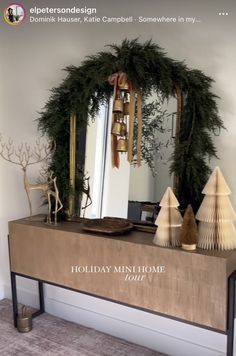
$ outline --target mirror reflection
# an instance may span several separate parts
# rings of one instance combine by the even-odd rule
[[[146,101],[144,108],[144,117],[143,160],[141,168],[133,165],[130,168],[129,196],[128,217],[133,220],[137,220],[148,221],[154,223],[158,209],[159,203],[167,186],[173,187],[173,176],[169,174],[170,166],[170,159],[173,153],[174,149],[176,110],[176,99],[172,98],[169,100],[162,100],[160,95],[153,93]],[[145,130],[148,138],[146,141],[145,137]],[[153,127],[152,123],[157,125]]]
[[[174,149],[174,145],[176,112],[176,99],[164,100],[158,94],[154,93],[146,99],[143,110],[143,128],[142,163],[141,167],[138,167],[134,158],[134,164],[129,165],[126,160],[126,155],[121,155],[122,162],[119,170],[115,168],[111,168],[110,146],[111,126],[111,116],[112,100],[107,107],[102,107],[95,121],[90,120],[87,130],[86,139],[86,147],[84,171],[85,175],[90,177],[90,187],[92,199],[92,205],[86,209],[86,213],[83,209],[80,215],[91,218],[106,216],[118,216],[127,217],[132,220],[141,220],[147,222],[154,222],[159,202],[167,186],[173,187],[173,177],[169,175],[170,159]],[[123,208],[122,213],[117,211],[112,201],[116,193],[116,184],[122,185],[122,191],[127,201],[123,203]],[[83,207],[85,202],[84,196],[81,206]],[[112,179],[110,176],[115,177],[111,184]],[[118,180],[115,184],[114,180]]]

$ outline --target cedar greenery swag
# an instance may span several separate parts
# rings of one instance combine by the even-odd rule
[[[66,207],[69,191],[69,154],[70,116],[72,111],[77,114],[77,125],[78,131],[86,127],[89,117],[95,117],[101,105],[108,103],[109,99],[113,94],[113,88],[107,80],[110,75],[119,71],[126,73],[128,78],[141,93],[143,98],[155,92],[164,99],[181,95],[181,114],[179,132],[179,136],[175,143],[175,148],[171,161],[170,172],[175,174],[178,182],[176,194],[182,207],[186,207],[190,202],[196,212],[202,200],[201,191],[207,180],[210,170],[208,162],[211,157],[216,157],[216,150],[211,136],[223,128],[223,123],[219,116],[216,101],[217,97],[211,92],[212,79],[196,69],[189,69],[185,63],[169,58],[161,48],[150,40],[141,44],[138,39],[130,40],[126,39],[119,45],[108,45],[109,49],[87,57],[80,66],[70,66],[65,68],[67,75],[60,85],[53,89],[50,97],[39,117],[38,128],[56,142],[56,150],[50,167],[58,178],[58,186],[61,193],[63,203]],[[83,176],[78,166],[76,181],[76,189],[78,195],[83,191]]]

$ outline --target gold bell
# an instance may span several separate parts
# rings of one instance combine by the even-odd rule
[[[114,102],[113,108],[113,112],[122,113],[123,113],[123,106],[124,102],[122,97],[121,94],[120,90],[117,90],[116,96]]]
[[[124,105],[124,115],[129,115],[129,102],[125,102]]]
[[[119,89],[123,91],[129,91],[129,85],[128,81],[119,85]]]
[[[127,132],[127,129],[126,124],[123,120],[121,123],[120,136],[126,136]]]
[[[120,121],[117,120],[113,123],[111,133],[115,135],[120,135],[121,130],[121,126],[122,126],[120,122]]]
[[[113,112],[116,112],[123,113],[123,99],[119,98],[117,99],[115,99],[113,108]]]
[[[26,306],[24,304],[22,307],[22,313],[18,315],[17,320],[17,327],[18,331],[23,333],[28,332],[32,330],[32,315],[27,312],[26,310]]]
[[[120,152],[127,152],[128,147],[127,140],[126,138],[120,138],[117,145],[117,151]]]

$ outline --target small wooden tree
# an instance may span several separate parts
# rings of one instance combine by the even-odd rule
[[[236,221],[236,215],[228,196],[232,193],[231,192],[227,184],[219,167],[216,167],[210,177],[205,187],[202,192],[205,196],[201,205],[195,217],[200,221],[199,226],[199,238],[198,245],[200,248],[212,250],[214,249],[221,250],[230,250],[236,248],[236,230],[233,221]]]
[[[181,229],[180,235],[180,239],[182,244],[182,248],[186,250],[192,250],[196,249],[197,240],[198,236],[198,231],[196,222],[192,208],[193,207],[189,204],[185,212],[183,219],[183,223]]]
[[[170,247],[171,246],[180,246],[180,238],[179,240],[180,232],[180,228],[182,224],[182,217],[178,209],[179,203],[172,190],[170,187],[168,187],[160,203],[161,209],[157,217],[155,223],[158,227],[154,238],[153,243],[160,246]]]

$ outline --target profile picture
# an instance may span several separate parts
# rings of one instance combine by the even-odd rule
[[[24,20],[26,16],[26,11],[23,5],[16,3],[12,3],[5,8],[4,13],[4,18],[7,23],[11,25],[17,25],[21,24]]]

